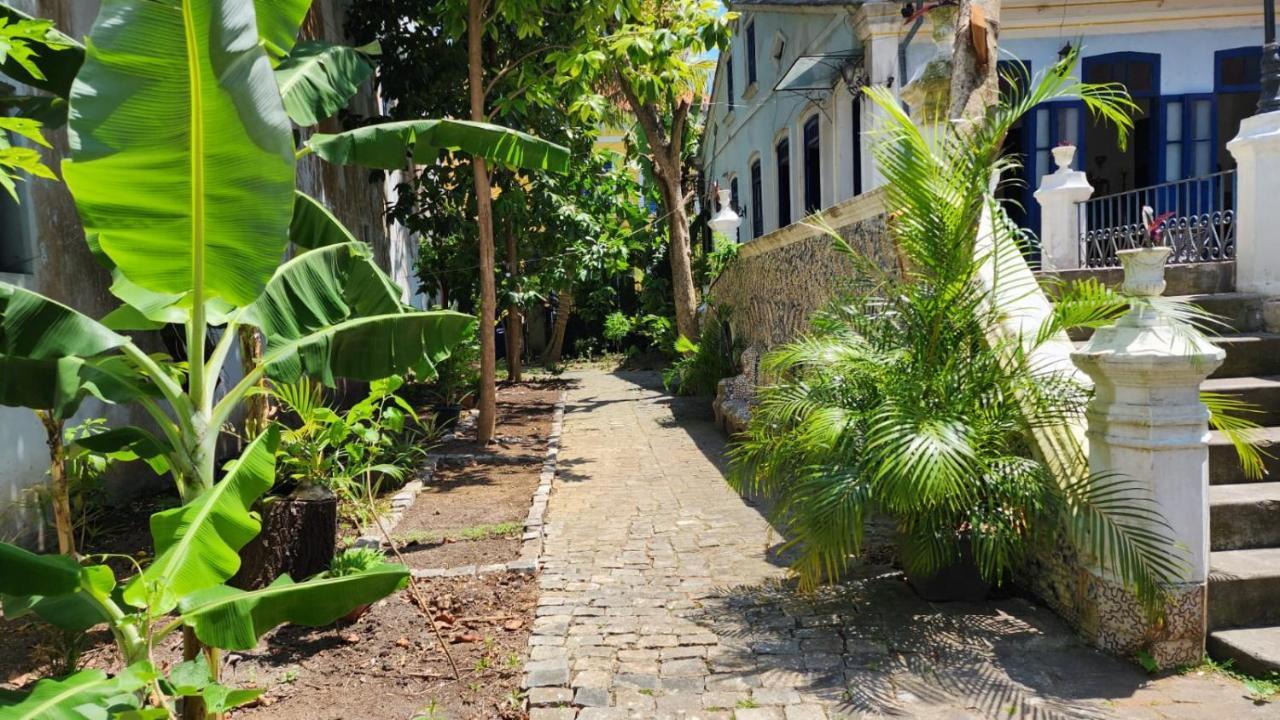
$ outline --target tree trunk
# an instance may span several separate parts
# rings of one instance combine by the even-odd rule
[[[561,360],[566,329],[569,319],[574,309],[574,298],[571,290],[566,289],[559,292],[559,304],[551,338],[543,358],[543,365],[549,369],[553,369]]]
[[[266,393],[266,383],[265,378],[258,381],[256,390],[245,396],[244,440],[246,444],[254,439],[266,428],[269,421],[269,399]],[[243,374],[247,375],[260,366],[263,358],[263,346],[261,336],[255,327],[243,325],[238,328],[238,333],[241,367]]]
[[[282,575],[287,574],[299,581],[327,569],[336,551],[337,523],[337,497],[327,490],[304,497],[275,497],[261,504],[262,529],[260,533],[240,550],[241,568],[227,584],[246,590],[258,589],[266,586]]]
[[[961,0],[957,21],[953,55],[953,69],[950,88],[951,94],[950,115],[951,119],[975,119],[983,117],[988,108],[999,102],[999,87],[997,67],[997,54],[1000,8],[1000,0]]]
[[[679,333],[695,343],[698,337],[697,307],[698,301],[691,265],[691,242],[688,216],[685,207],[683,190],[679,165],[672,171],[661,172],[656,174],[667,213],[670,242],[669,249],[677,329]]]
[[[66,475],[64,436],[65,421],[54,418],[51,411],[40,410],[35,412],[46,429],[46,441],[49,449],[51,488],[51,502],[60,555],[76,556],[74,528],[70,503],[68,479]]]
[[[496,300],[492,200],[486,163],[483,157],[472,157],[477,207],[480,285],[481,297],[478,328],[480,335],[480,384],[478,398],[479,413],[476,426],[477,444],[486,445],[494,435],[496,420],[496,353],[494,332],[496,312]],[[471,121],[485,121],[482,55],[482,45],[484,29],[483,0],[468,0],[467,42],[468,46],[468,74]]]
[[[506,335],[506,351],[509,380],[515,382],[522,382],[522,364],[523,316],[519,301],[513,301],[508,308]],[[513,290],[518,294],[520,290],[519,279],[518,254],[514,229],[509,224],[506,231],[506,256],[507,270],[513,284]]]

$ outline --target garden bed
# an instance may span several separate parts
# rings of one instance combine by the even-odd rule
[[[255,705],[232,714],[236,718],[330,718],[375,717],[524,718],[519,682],[537,597],[537,580],[530,574],[500,571],[439,574],[441,569],[500,565],[520,558],[531,500],[540,489],[555,410],[565,383],[539,382],[500,387],[497,441],[481,451],[464,433],[432,451],[435,469],[391,532],[411,568],[434,571],[416,581],[450,647],[463,678],[455,680],[428,621],[407,589],[379,602],[357,621],[321,628],[285,626],[266,635],[254,651],[229,654],[222,681],[235,686],[268,688]],[[0,689],[24,687],[59,667],[65,642],[40,622],[0,621]],[[135,509],[123,509],[100,529],[89,551],[138,556],[151,554],[146,518],[157,507],[141,500]],[[79,667],[120,671],[110,634],[101,629],[84,638]],[[180,661],[180,637],[174,634],[154,651],[161,666]],[[123,558],[117,576],[126,577],[130,563]]]

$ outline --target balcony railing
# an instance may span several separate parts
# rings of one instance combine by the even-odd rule
[[[1169,214],[1161,227],[1161,243],[1174,248],[1168,262],[1181,264],[1234,259],[1235,253],[1235,170],[1093,198],[1078,205],[1081,232],[1080,245],[1081,267],[1103,268],[1120,266],[1116,252],[1143,246],[1148,231],[1143,220],[1143,208],[1150,207],[1156,217]]]

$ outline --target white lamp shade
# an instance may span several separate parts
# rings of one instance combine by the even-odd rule
[[[720,210],[709,220],[708,224],[714,232],[729,235],[734,233],[741,224],[741,219],[731,206],[731,192],[727,190],[719,190]]]

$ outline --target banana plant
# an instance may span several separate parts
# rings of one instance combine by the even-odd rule
[[[406,586],[410,572],[404,566],[381,563],[354,574],[337,577],[322,575],[299,583],[285,575],[266,588],[246,592],[224,584],[239,568],[238,551],[262,529],[250,507],[274,482],[279,429],[273,425],[249,444],[242,456],[228,466],[225,479],[182,506],[152,515],[151,529],[157,553],[153,563],[122,584],[108,565],[80,564],[65,556],[40,556],[12,545],[0,544],[0,595],[6,618],[33,615],[65,631],[80,632],[104,625],[111,631],[125,669],[111,678],[98,669],[83,670],[63,679],[41,679],[27,693],[0,697],[0,720],[117,717],[120,712],[150,710],[132,717],[172,717],[178,697],[201,698],[208,712],[219,713],[255,698],[260,691],[231,689],[217,683],[217,670],[204,655],[170,669],[167,677],[156,672],[150,649],[176,631],[187,629],[208,648],[243,651],[254,648],[263,634],[282,623],[326,626],[360,605],[371,603]]]

